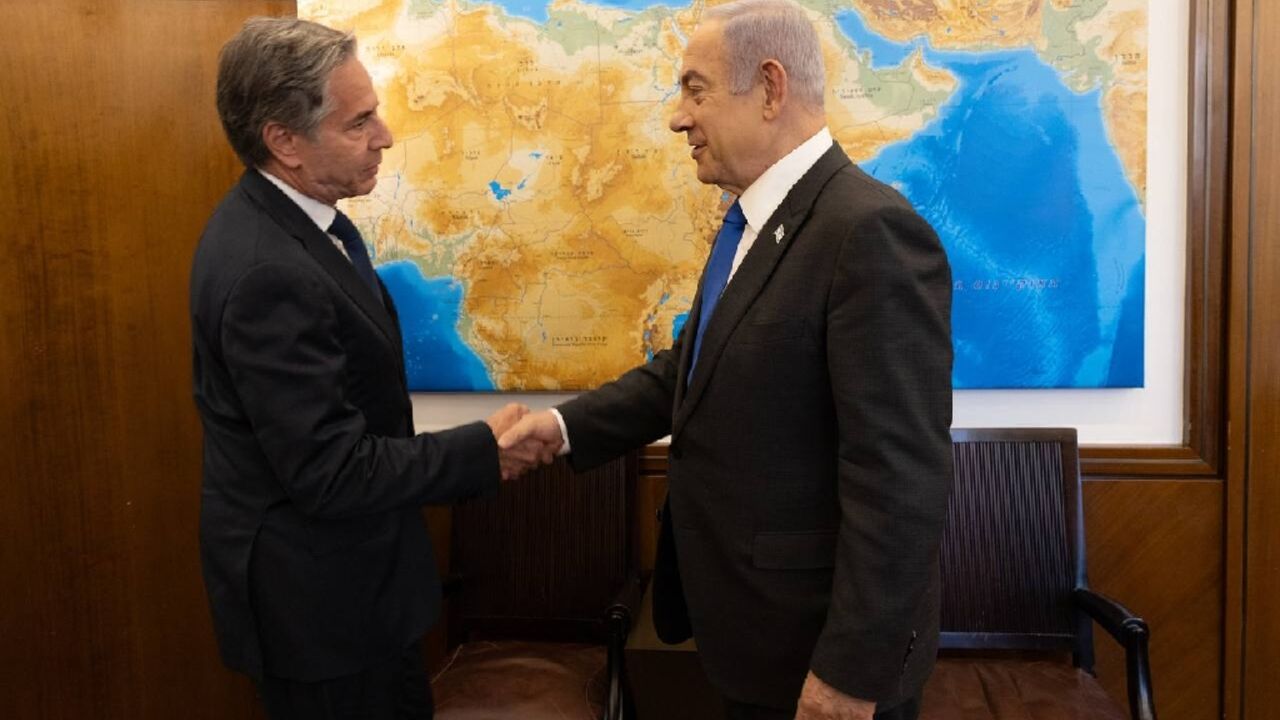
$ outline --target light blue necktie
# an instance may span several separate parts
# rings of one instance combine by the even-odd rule
[[[696,331],[687,382],[691,383],[694,368],[697,362],[705,329],[727,284],[734,257],[746,225],[746,219],[739,202],[735,201],[726,214],[721,228],[718,233],[706,268],[702,291],[702,301]]]

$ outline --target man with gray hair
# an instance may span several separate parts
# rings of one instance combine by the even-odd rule
[[[513,447],[532,438],[560,448],[580,470],[670,434],[669,497],[663,512],[653,582],[654,624],[668,643],[694,637],[703,666],[734,719],[914,718],[937,652],[939,601],[938,553],[951,475],[951,408],[950,269],[937,235],[900,194],[855,168],[825,127],[823,62],[818,38],[805,11],[788,0],[741,0],[707,11],[686,46],[680,78],[682,95],[669,126],[687,137],[699,179],[736,196],[717,235],[686,325],[672,348],[608,384],[549,411],[529,414],[499,441]]]
[[[439,582],[420,507],[494,492],[533,458],[497,450],[496,438],[526,410],[511,404],[488,419],[435,434],[414,434],[396,308],[374,270],[357,228],[333,204],[374,189],[382,153],[393,139],[377,113],[378,101],[352,35],[296,19],[252,18],[221,50],[216,101],[227,138],[247,170],[213,213],[196,250],[191,279],[194,397],[205,429],[200,533],[203,574],[222,656],[228,666],[254,677],[270,718],[430,718],[433,712],[420,641],[440,611]]]

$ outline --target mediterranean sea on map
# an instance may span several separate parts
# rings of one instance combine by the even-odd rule
[[[546,0],[496,0],[496,4],[504,8],[509,15],[527,18],[539,23],[546,23],[549,19]],[[594,4],[606,7],[624,9],[634,11],[641,11],[654,6],[663,6],[672,7],[671,3],[657,2],[650,0],[595,0]]]

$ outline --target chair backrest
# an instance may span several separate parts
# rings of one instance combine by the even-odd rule
[[[590,471],[576,475],[563,459],[503,486],[496,497],[460,504],[453,509],[451,575],[458,579],[457,593],[451,598],[450,617],[452,640],[507,638],[599,640],[602,615],[631,574],[634,566],[628,514],[638,471],[638,454],[631,453]]]
[[[1077,438],[1075,429],[1022,428],[1018,429],[953,429],[954,479],[941,551],[942,595],[942,648],[1073,650],[1078,664],[1092,665],[1090,625],[1072,608],[1072,589],[1086,584]]]

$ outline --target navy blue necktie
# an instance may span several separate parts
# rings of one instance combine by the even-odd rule
[[[746,225],[746,219],[739,202],[735,201],[726,214],[721,228],[718,233],[706,268],[702,291],[702,298],[687,381],[691,383],[694,368],[697,362],[705,329],[727,284],[734,257]]]
[[[357,273],[370,289],[376,298],[381,302],[381,295],[374,270],[361,235],[350,219],[338,210],[328,232],[340,240],[347,255]]]

